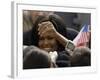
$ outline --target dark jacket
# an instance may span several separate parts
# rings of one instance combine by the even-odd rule
[[[70,56],[68,52],[64,51],[60,52],[58,52],[58,56],[56,61],[56,65],[59,67],[70,67],[71,65],[70,60]]]

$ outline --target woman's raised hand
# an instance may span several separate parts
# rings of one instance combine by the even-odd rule
[[[45,34],[50,33],[50,34],[55,36],[56,32],[57,32],[54,26],[50,21],[45,21],[47,22],[43,22],[40,24],[38,24],[39,28],[38,29],[39,32],[37,33],[41,36],[43,36]]]

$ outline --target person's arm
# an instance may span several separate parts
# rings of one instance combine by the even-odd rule
[[[69,50],[70,48],[75,46],[73,46],[74,44],[72,42],[65,37],[59,33],[57,31],[53,25],[50,21],[46,21],[48,22],[44,22],[40,24],[39,23],[39,28],[38,29],[39,33],[37,33],[41,36],[42,36],[48,33],[52,33],[52,34],[56,39],[59,43],[65,47],[67,47],[69,44],[69,48],[68,46]]]
[[[60,34],[61,33],[56,32],[55,35],[56,40],[65,47],[69,40]]]
[[[57,32],[53,25],[50,21],[46,21],[48,22],[44,22],[41,24],[39,24],[39,28],[38,29],[40,37],[41,36],[49,32],[50,34],[51,32],[53,36],[54,34],[54,36],[58,42],[64,46],[66,46],[66,45],[68,41],[68,39],[63,36],[59,33]],[[41,26],[42,26],[42,27],[41,28]]]

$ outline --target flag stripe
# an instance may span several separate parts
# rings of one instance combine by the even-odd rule
[[[89,30],[88,25],[84,25],[86,26],[82,26],[84,27],[82,28],[77,36],[73,41],[76,45],[76,46],[80,46],[78,45],[83,44],[89,41]]]
[[[88,42],[87,33],[85,32],[81,34],[83,35],[80,36],[80,38],[78,42],[79,44],[84,42]]]

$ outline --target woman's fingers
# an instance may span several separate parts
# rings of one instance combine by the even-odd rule
[[[42,30],[44,28],[50,24],[50,21],[45,21],[47,22],[43,22],[37,25],[39,26],[38,31]]]
[[[46,29],[39,34],[41,37],[46,34],[50,32],[48,29]]]
[[[42,32],[46,30],[48,28],[47,25],[48,24],[44,25],[38,26],[41,27],[38,31],[39,31],[39,35],[43,33]]]
[[[52,23],[48,21],[46,22],[42,22],[44,23],[39,24],[39,28],[38,29],[39,33],[37,34],[41,35],[44,34],[44,33],[49,31],[53,29],[52,27],[54,27]]]

